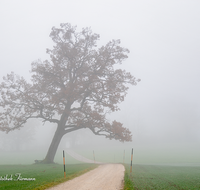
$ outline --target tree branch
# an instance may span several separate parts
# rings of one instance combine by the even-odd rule
[[[64,133],[66,134],[70,132],[75,131],[80,129],[85,128],[84,126],[80,127],[76,125],[69,125],[65,126],[65,132]],[[68,128],[69,128],[69,129],[68,130]]]

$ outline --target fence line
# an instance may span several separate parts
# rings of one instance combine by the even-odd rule
[[[84,157],[80,155],[69,149],[66,150],[66,151],[68,155],[69,155],[75,159],[82,162],[89,163],[94,163],[94,160],[91,160]],[[100,162],[95,161],[96,164],[102,164],[104,163]]]

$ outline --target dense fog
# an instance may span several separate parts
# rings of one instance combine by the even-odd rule
[[[123,143],[95,135],[87,129],[70,133],[64,136],[60,144],[55,159],[56,163],[62,163],[62,151],[69,148],[89,159],[93,159],[93,151],[95,152],[96,160],[104,162],[123,162],[123,154],[125,149],[125,162],[129,163],[132,147],[134,151],[134,163],[175,164],[199,164],[200,156],[199,150],[200,142],[200,90],[199,86],[200,78],[200,11],[200,2],[196,0],[171,0],[165,1],[153,0],[127,1],[117,0],[83,0],[57,0],[29,1],[21,0],[15,1],[9,0],[0,2],[0,21],[1,25],[0,46],[0,62],[1,66],[0,73],[0,83],[4,75],[12,71],[30,80],[31,63],[38,59],[44,60],[49,58],[46,52],[46,48],[52,48],[52,44],[49,34],[53,26],[59,27],[60,23],[70,23],[77,26],[78,31],[83,27],[91,27],[92,31],[100,35],[99,47],[113,39],[121,39],[121,46],[130,49],[129,58],[119,67],[128,70],[137,78],[142,80],[135,86],[131,86],[125,99],[120,105],[121,110],[108,115],[109,121],[116,120],[122,122],[124,126],[131,129],[133,142]],[[31,120],[20,130],[12,131],[7,134],[0,131],[0,164],[31,164],[36,159],[42,160],[45,156],[56,128],[53,124],[47,123],[43,124],[40,120]],[[68,155],[67,163],[78,163]]]

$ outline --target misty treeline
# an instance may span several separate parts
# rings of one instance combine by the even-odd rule
[[[140,81],[135,79],[132,74],[121,69],[116,69],[115,65],[120,64],[128,57],[129,50],[120,46],[120,40],[114,40],[110,41],[104,46],[97,48],[97,42],[101,36],[92,32],[90,28],[84,28],[79,32],[76,31],[76,26],[67,23],[65,24],[60,24],[60,28],[53,27],[50,36],[55,44],[52,50],[46,49],[51,59],[43,61],[39,60],[32,62],[31,73],[31,82],[27,82],[23,77],[17,75],[12,72],[3,78],[3,82],[0,85],[1,98],[0,99],[0,106],[2,107],[0,115],[0,130],[8,133],[9,131],[21,128],[30,119],[42,119],[43,122],[49,122],[57,124],[57,128],[45,158],[41,163],[53,163],[56,152],[62,137],[66,134],[84,128],[91,130],[96,135],[101,135],[111,139],[115,139],[123,142],[132,140],[132,136],[130,130],[124,127],[122,123],[115,121],[110,122],[106,119],[106,115],[112,112],[120,110],[118,106],[120,102],[124,101],[124,97],[126,96],[129,84],[135,85]]]

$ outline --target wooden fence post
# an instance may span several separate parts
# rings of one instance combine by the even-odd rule
[[[131,160],[131,164],[130,171],[130,175],[132,172],[132,166],[133,154],[133,149],[132,147]]]
[[[64,171],[64,177],[66,177],[65,164],[65,158],[64,149],[63,151],[63,159]]]

